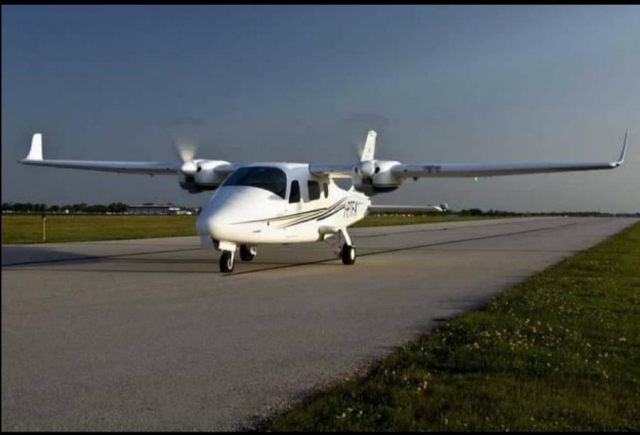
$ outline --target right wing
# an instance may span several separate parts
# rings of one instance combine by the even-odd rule
[[[33,135],[30,151],[26,158],[17,162],[30,165],[55,167],[110,172],[136,174],[159,175],[174,175],[181,169],[182,162],[129,162],[107,161],[56,160],[44,160],[42,152],[42,136],[39,132]]]

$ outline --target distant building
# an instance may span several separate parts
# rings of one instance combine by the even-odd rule
[[[128,206],[127,213],[133,215],[191,215],[192,211],[171,204],[167,205],[143,204],[145,205],[132,205]]]

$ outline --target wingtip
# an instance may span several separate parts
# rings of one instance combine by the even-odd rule
[[[32,138],[31,147],[28,155],[23,161],[43,160],[42,149],[42,133],[35,133]]]
[[[628,141],[629,135],[629,129],[627,129],[625,135],[623,146],[620,156],[617,162],[615,163],[621,164],[623,163],[625,158]]]

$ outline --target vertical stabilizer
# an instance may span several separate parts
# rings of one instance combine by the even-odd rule
[[[375,145],[377,134],[374,130],[369,130],[366,141],[362,152],[360,161],[366,161],[374,159],[375,149]]]

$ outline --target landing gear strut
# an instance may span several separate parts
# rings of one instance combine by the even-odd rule
[[[248,245],[244,244],[243,243],[240,247],[240,256],[242,260],[247,262],[253,260],[255,257],[257,253],[257,247]]]
[[[220,260],[219,264],[221,273],[229,273],[233,271],[234,267],[234,257],[235,251],[223,251]]]

